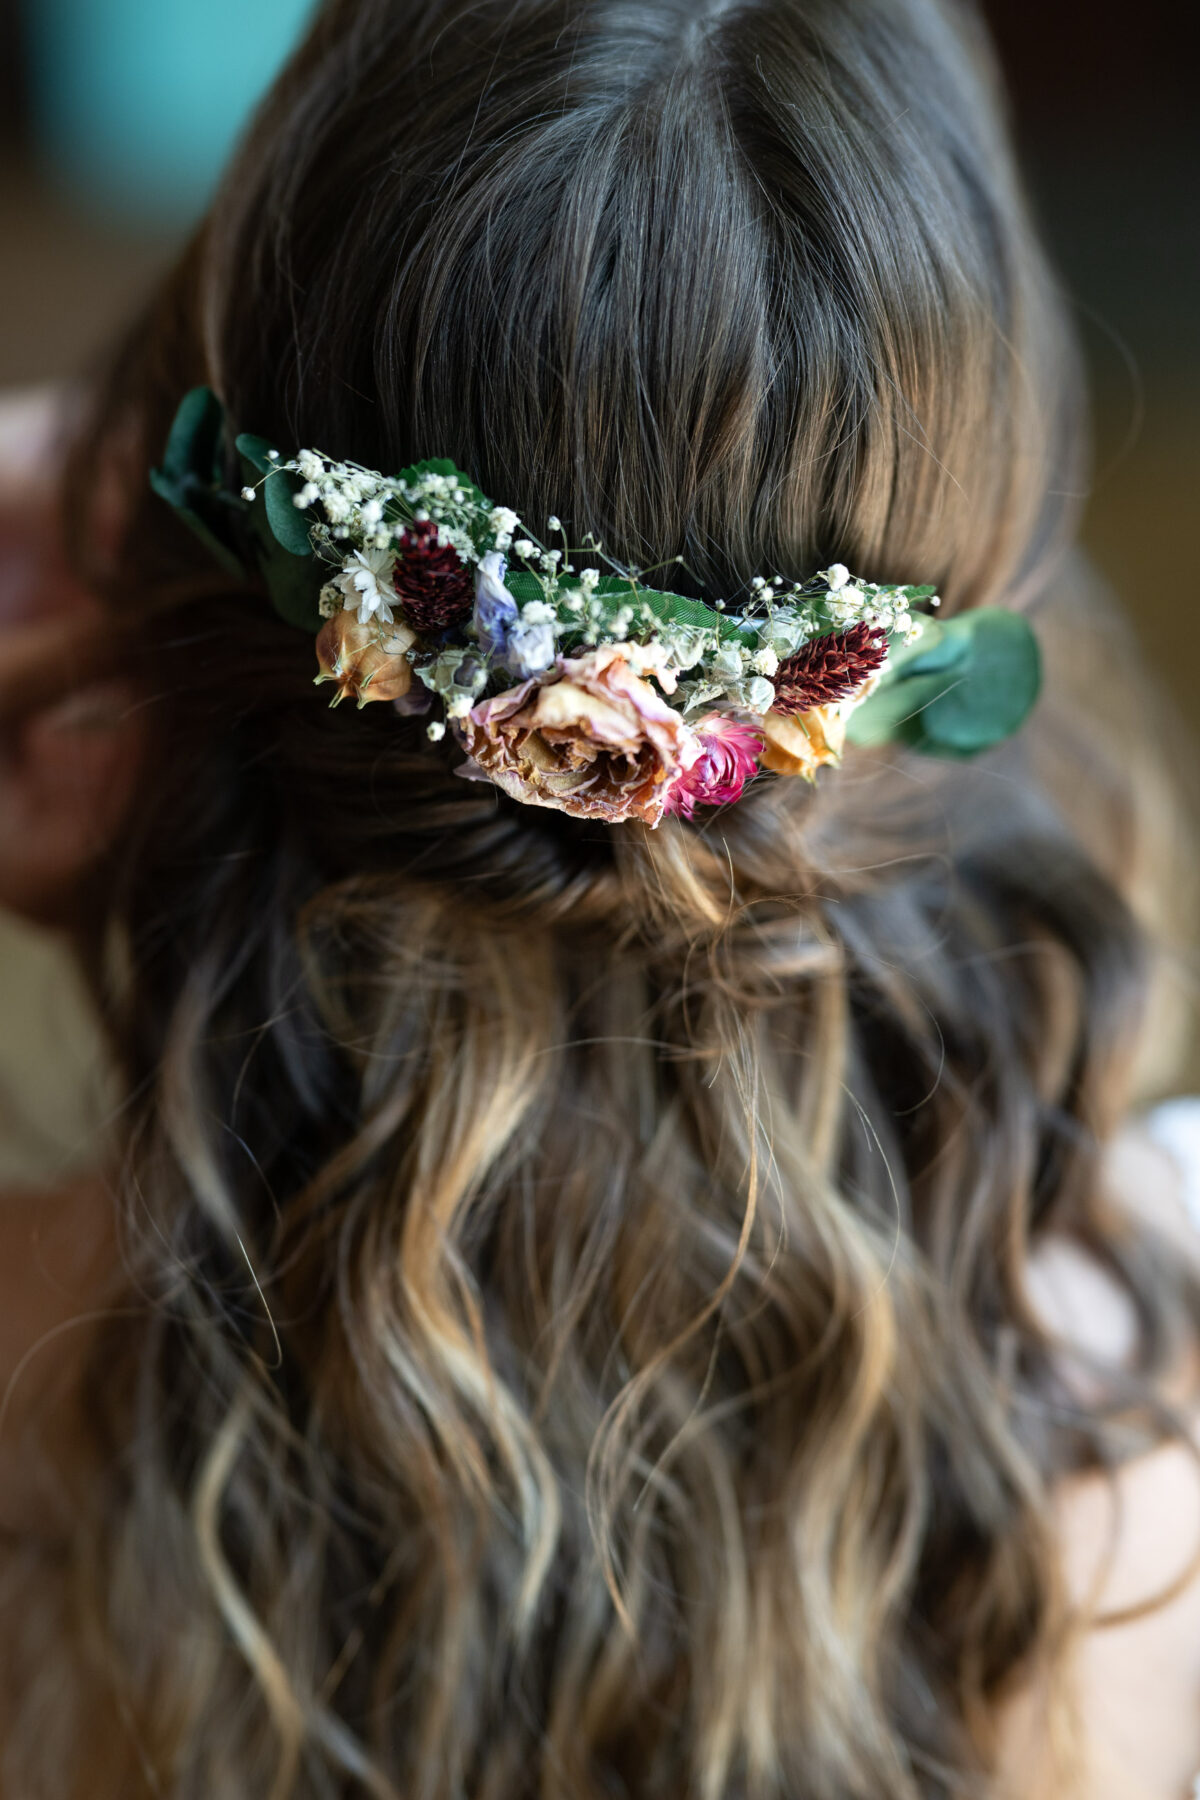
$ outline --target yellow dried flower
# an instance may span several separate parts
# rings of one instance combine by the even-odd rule
[[[836,704],[814,708],[796,717],[787,717],[777,712],[768,713],[760,723],[765,742],[761,760],[764,767],[780,775],[799,776],[812,781],[820,767],[840,762],[846,735],[846,718]]]

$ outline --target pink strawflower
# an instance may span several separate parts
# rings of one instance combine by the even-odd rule
[[[711,712],[694,726],[701,745],[701,756],[688,768],[683,770],[670,790],[665,810],[690,820],[697,806],[718,806],[738,801],[748,782],[757,772],[765,741],[760,730],[727,715]]]

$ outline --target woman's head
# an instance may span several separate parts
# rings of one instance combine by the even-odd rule
[[[216,208],[191,295],[207,367],[236,416],[283,443],[312,443],[391,469],[431,452],[450,455],[533,519],[555,512],[643,566],[681,551],[703,585],[737,584],[765,567],[811,569],[835,553],[863,572],[916,570],[961,603],[1010,594],[1054,537],[1071,475],[1071,360],[1017,196],[976,31],[961,7],[932,0],[713,5],[428,5],[356,0],[327,8],[267,108]]]
[[[75,474],[80,493],[100,466],[122,490],[130,521],[104,583],[138,657],[158,750],[97,914],[109,937],[100,984],[134,1087],[127,1161],[136,1275],[155,1305],[112,1351],[137,1377],[139,1436],[102,1519],[101,1617],[153,1766],[178,1794],[804,1795],[807,1800],[946,1795],[987,1762],[990,1708],[1054,1616],[1041,1509],[1056,1446],[1032,1399],[1053,1387],[1022,1279],[1029,1238],[1055,1221],[1089,1232],[1136,1285],[1139,1271],[1098,1213],[1094,1148],[1118,1103],[1140,987],[1128,912],[1038,786],[1022,747],[971,772],[858,756],[816,789],[762,782],[739,807],[650,833],[536,813],[455,777],[452,756],[386,707],[330,713],[311,689],[311,644],[214,571],[142,483],[182,391],[208,379],[241,427],[383,468],[445,454],[532,519],[554,514],[642,568],[682,555],[697,589],[729,595],[763,568],[799,577],[838,557],[875,579],[937,582],[950,605],[1046,603],[1069,521],[1077,426],[1072,357],[1014,183],[974,15],[948,0],[767,0],[728,6],[547,0],[330,0],[275,90],[185,262],[115,366]],[[156,1630],[135,1644],[119,1613],[133,1591]]]

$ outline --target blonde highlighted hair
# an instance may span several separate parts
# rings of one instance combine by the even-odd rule
[[[1071,346],[1015,185],[979,24],[958,0],[326,0],[186,258],[112,368],[76,466],[77,517],[99,461],[126,493],[131,516],[117,559],[94,569],[140,672],[158,748],[98,908],[92,966],[133,1095],[123,1178],[136,1317],[113,1325],[96,1363],[96,1406],[115,1449],[86,1540],[88,1646],[118,1690],[148,1792],[223,1799],[916,1800],[987,1791],[999,1703],[1022,1670],[1063,1643],[1046,1497],[1058,1471],[1102,1448],[1104,1419],[1067,1395],[1024,1287],[1031,1247],[1050,1229],[1080,1234],[1135,1294],[1147,1327],[1142,1378],[1169,1358],[1181,1293],[1103,1206],[1098,1153],[1124,1102],[1144,983],[1144,947],[1121,892],[1037,775],[1042,746],[1121,842],[1132,798],[1102,774],[1090,726],[1050,696],[1039,727],[977,768],[857,753],[816,787],[775,781],[695,825],[603,828],[524,808],[454,776],[452,754],[385,707],[329,713],[312,694],[310,642],[217,572],[142,485],[181,392],[208,378],[242,427],[384,468],[446,454],[533,519],[553,514],[642,567],[682,555],[697,590],[728,595],[763,568],[801,575],[838,557],[871,578],[936,582],[950,606],[1029,605],[1069,647],[1087,615],[1064,610],[1080,415]],[[62,1796],[62,1771],[20,1789]]]

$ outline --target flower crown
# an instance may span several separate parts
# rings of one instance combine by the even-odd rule
[[[317,682],[333,684],[332,701],[390,702],[403,714],[431,713],[426,736],[435,743],[450,733],[467,755],[460,774],[492,782],[516,800],[611,823],[634,819],[656,827],[664,816],[735,802],[760,772],[814,779],[820,766],[840,760],[844,744],[897,744],[943,757],[969,757],[1013,734],[1032,708],[1040,686],[1040,652],[1027,622],[1011,612],[983,608],[943,623],[923,611],[940,605],[934,588],[858,582],[840,563],[801,583],[757,577],[744,604],[704,603],[644,585],[641,574],[615,565],[592,538],[575,551],[552,516],[548,548],[506,507],[493,505],[450,461],[426,461],[391,477],[308,450],[288,459],[254,435],[235,439],[245,484],[236,496],[224,486],[226,420],[216,395],[199,388],[184,398],[153,484],[232,575],[261,574],[283,619],[316,635]]]

